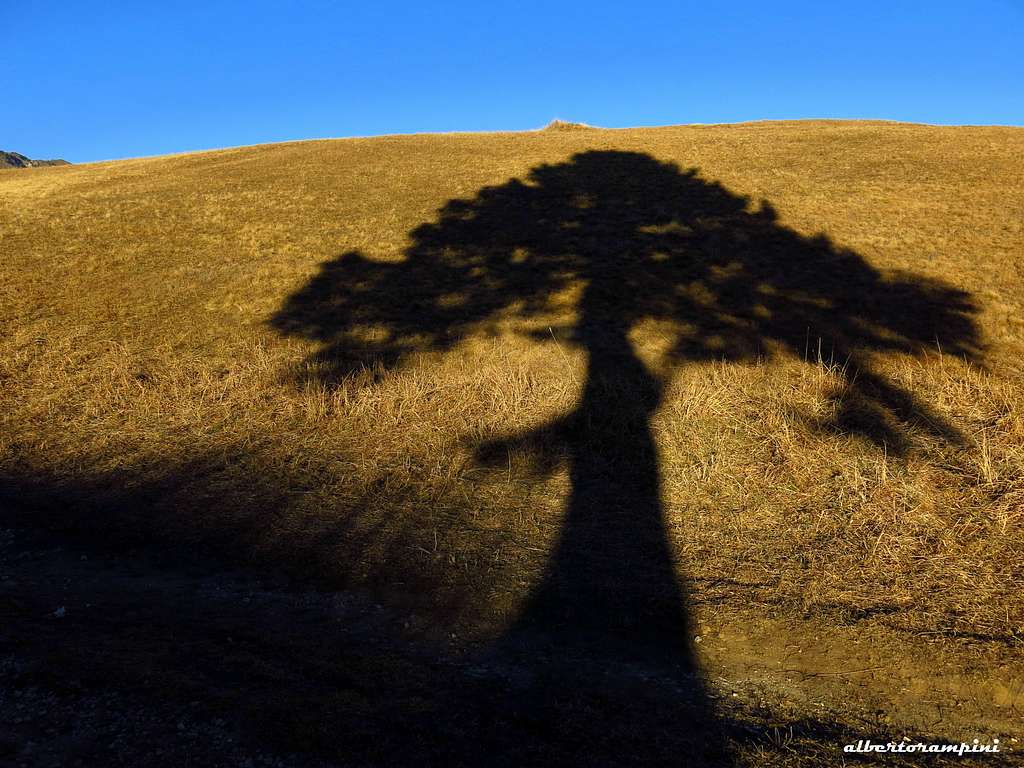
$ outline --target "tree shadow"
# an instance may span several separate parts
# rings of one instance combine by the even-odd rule
[[[582,676],[600,667],[642,664],[689,675],[690,731],[709,733],[717,726],[694,663],[684,589],[665,534],[656,444],[650,426],[670,371],[685,361],[761,359],[783,354],[807,357],[809,347],[824,351],[840,365],[846,384],[836,422],[822,427],[860,434],[894,454],[906,453],[917,429],[958,445],[965,441],[955,427],[909,392],[873,369],[872,356],[879,353],[918,353],[926,346],[977,361],[982,353],[973,303],[966,292],[910,274],[883,274],[854,252],[835,246],[825,237],[806,238],[781,225],[767,201],[753,209],[748,199],[676,166],[636,152],[587,151],[559,164],[535,167],[526,178],[483,189],[471,200],[449,200],[434,222],[416,228],[402,262],[380,264],[351,251],[323,265],[319,274],[289,299],[272,321],[278,331],[320,342],[315,369],[334,379],[372,362],[398,366],[412,352],[452,350],[463,338],[505,322],[536,338],[552,336],[585,352],[587,369],[581,397],[572,412],[533,431],[475,446],[481,462],[502,461],[511,449],[530,454],[539,473],[567,464],[572,486],[561,533],[543,581],[500,646],[535,654],[535,667],[576,665]],[[642,361],[629,335],[647,320],[671,327],[672,345],[652,364]],[[572,317],[555,325],[536,324],[564,309],[568,300]]]

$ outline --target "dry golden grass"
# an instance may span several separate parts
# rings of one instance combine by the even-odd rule
[[[514,134],[417,136],[291,143],[158,158],[11,172],[0,175],[0,468],[10,505],[81,529],[203,547],[338,583],[372,584],[395,594],[420,590],[428,601],[501,623],[514,617],[542,578],[562,524],[571,478],[563,464],[539,473],[529,450],[508,449],[502,462],[480,462],[474,446],[557,421],[579,402],[586,377],[584,349],[553,331],[576,299],[573,285],[528,335],[506,314],[444,347],[408,351],[399,362],[340,372],[324,357],[322,339],[276,331],[273,318],[320,273],[320,265],[353,250],[372,262],[401,262],[417,228],[435,221],[444,204],[592,150],[644,153],[775,208],[778,225],[809,239],[821,233],[878,269],[950,284],[972,297],[984,350],[971,362],[934,347],[871,355],[872,371],[912,395],[965,438],[961,444],[909,423],[906,450],[895,454],[852,430],[834,429],[851,385],[849,372],[809,337],[806,351],[750,358],[689,359],[670,367],[651,427],[658,446],[666,534],[691,600],[774,604],[780,610],[879,620],[920,632],[1024,639],[1024,376],[1024,129],[946,128],[884,123],[802,122],[620,130],[561,130]],[[654,319],[631,328],[633,348],[652,370],[659,367],[669,332]]]

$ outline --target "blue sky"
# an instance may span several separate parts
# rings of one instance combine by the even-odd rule
[[[538,127],[556,117],[610,127],[813,117],[876,118],[945,124],[1024,124],[1024,0],[803,2],[490,2],[222,2],[215,0],[164,3],[6,0],[0,3],[5,30],[0,48],[0,149],[79,162],[295,139],[428,131],[522,129]]]

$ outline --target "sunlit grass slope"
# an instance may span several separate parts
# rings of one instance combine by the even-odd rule
[[[976,327],[976,355],[956,354],[956,328],[857,354],[876,378],[913,397],[898,446],[840,417],[859,408],[850,357],[807,327],[805,344],[736,351],[700,337],[702,355],[665,356],[679,330],[664,316],[630,326],[630,342],[664,387],[652,416],[667,542],[693,604],[773,605],[790,612],[1008,639],[1024,637],[1024,375],[1024,129],[948,128],[879,123],[803,122],[647,129],[391,137],[281,144],[169,157],[8,172],[0,175],[0,464],[5,508],[41,522],[186,548],[198,547],[331,583],[363,585],[498,624],[514,618],[544,575],[565,515],[571,476],[557,456],[541,468],[525,444],[483,461],[478,446],[555,422],[580,400],[586,376],[584,349],[565,328],[581,289],[567,273],[550,305],[524,331],[514,301],[439,345],[405,340],[399,356],[361,352],[350,366],[336,365],[345,343],[387,336],[387,327],[342,328],[332,338],[281,322],[281,313],[331,264],[356,264],[408,263],[411,248],[450,200],[477,200],[486,188],[531,185],[531,171],[590,152],[636,153],[670,164],[772,216],[772,228],[820,247],[852,252],[885,280],[934,281],[961,292]],[[721,313],[711,278],[682,286],[725,327],[754,320]],[[417,302],[412,287],[396,299],[384,284],[380,302]]]

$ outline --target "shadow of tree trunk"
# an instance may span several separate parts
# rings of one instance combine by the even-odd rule
[[[397,365],[417,351],[447,351],[497,318],[512,315],[530,337],[529,321],[552,311],[567,288],[581,287],[574,320],[562,329],[587,357],[586,381],[576,409],[539,429],[478,445],[477,458],[485,464],[522,449],[548,470],[566,459],[571,483],[563,526],[543,580],[497,648],[530,656],[536,679],[575,680],[581,689],[619,668],[640,665],[655,670],[662,681],[674,680],[686,713],[675,726],[709,745],[720,728],[692,653],[686,589],[679,580],[663,518],[657,447],[650,421],[661,400],[662,384],[631,347],[630,333],[646,319],[673,325],[675,341],[659,362],[659,371],[687,361],[760,359],[776,354],[805,355],[811,338],[844,356],[847,398],[835,423],[821,426],[860,434],[895,454],[908,450],[912,426],[954,443],[962,440],[956,428],[910,393],[871,369],[872,354],[916,353],[940,339],[945,352],[978,361],[981,349],[971,297],[951,287],[911,275],[882,274],[854,252],[836,247],[825,237],[806,238],[779,224],[775,211],[766,201],[753,211],[747,198],[642,153],[591,150],[560,164],[535,167],[526,179],[481,189],[473,199],[448,201],[435,222],[417,228],[403,263],[375,263],[354,252],[340,256],[287,301],[272,323],[280,332],[318,341],[317,369],[337,378],[369,362]],[[663,723],[647,709],[626,727],[654,737]],[[526,700],[539,708],[555,688],[538,683]],[[719,750],[711,762],[729,762],[728,753]],[[621,732],[622,723],[591,726]]]

